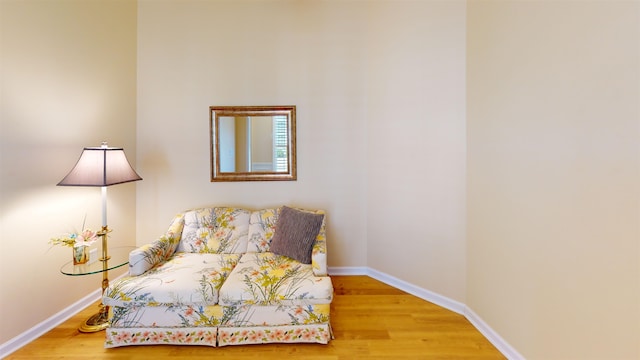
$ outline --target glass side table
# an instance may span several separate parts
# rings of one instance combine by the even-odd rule
[[[129,263],[129,253],[137,248],[133,246],[125,246],[123,247],[116,247],[109,249],[108,255],[106,259],[102,257],[96,261],[90,264],[84,264],[74,265],[72,261],[64,264],[60,269],[62,274],[72,276],[81,276],[102,273],[103,277],[102,284],[102,295],[109,284],[108,275],[108,271],[121,267]],[[104,306],[101,301],[99,305],[99,312],[88,319],[79,327],[79,331],[87,333],[100,331],[108,328],[108,314],[109,310],[108,306]]]

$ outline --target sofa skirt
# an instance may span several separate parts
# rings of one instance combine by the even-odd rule
[[[107,328],[106,333],[105,348],[139,345],[195,345],[216,347],[217,346],[244,345],[274,343],[313,343],[326,344],[332,339],[330,324],[313,324],[311,325],[292,325],[270,326],[202,328]]]
[[[165,344],[180,345],[192,345],[217,346],[217,327],[211,328],[106,328],[105,348],[111,348],[123,346],[140,345],[156,345]]]
[[[118,346],[165,344],[219,346],[241,344],[253,344],[279,342],[286,343],[305,342],[326,344],[331,339],[329,321],[330,304],[305,304],[307,305],[267,306],[249,305],[227,306],[216,305],[202,306],[110,306],[110,327],[106,331],[105,347],[109,348]]]
[[[260,326],[250,327],[222,327],[218,328],[218,346],[255,344],[276,343],[314,343],[327,344],[331,338],[331,333],[329,323],[324,324],[302,325]]]

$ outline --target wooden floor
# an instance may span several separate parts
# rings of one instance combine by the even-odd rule
[[[277,344],[234,346],[216,348],[195,346],[138,346],[103,349],[104,332],[85,334],[77,332],[77,326],[97,310],[97,305],[91,306],[31,343],[10,355],[7,359],[151,359],[158,360],[176,357],[194,359],[268,359],[302,358],[311,360],[332,359],[504,359],[500,352],[473,327],[463,316],[437,306],[365,276],[332,276],[336,296],[332,304],[331,320],[335,338],[328,345],[312,344]]]

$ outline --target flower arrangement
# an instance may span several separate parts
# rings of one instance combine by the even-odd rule
[[[86,219],[86,215],[82,227],[82,231],[69,233],[57,238],[51,238],[49,243],[53,245],[60,245],[72,248],[73,262],[74,265],[84,264],[89,261],[89,247],[96,241],[99,236],[103,236],[105,230],[100,233],[91,230],[84,227]]]
[[[57,238],[51,238],[49,243],[53,245],[60,245],[75,248],[89,247],[96,241],[98,237],[98,233],[93,231],[89,229],[85,229],[86,215],[85,216],[82,225],[82,231],[78,232],[69,233],[61,237]]]
[[[89,229],[84,229],[84,223],[83,226],[83,231],[70,233],[58,238],[52,238],[49,242],[53,245],[60,245],[70,247],[72,248],[73,262],[74,265],[84,264],[88,262],[89,258],[88,249],[98,238],[99,234]]]
[[[53,245],[59,245],[71,247],[87,247],[92,245],[96,241],[98,237],[97,233],[89,229],[85,229],[80,232],[69,233],[62,237],[58,238],[52,238],[49,242]]]

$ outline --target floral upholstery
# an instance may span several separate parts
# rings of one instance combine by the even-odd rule
[[[176,216],[163,236],[154,241],[135,250],[130,255],[130,275],[112,282],[103,294],[103,303],[110,307],[110,327],[106,333],[105,347],[112,347],[145,344],[171,344],[216,346],[276,342],[312,342],[326,344],[330,339],[329,315],[333,292],[331,281],[326,272],[326,232],[324,220],[314,243],[311,266],[270,252],[269,247],[274,231],[280,208],[251,211],[235,208],[217,207],[187,211]]]
[[[233,307],[216,305],[210,306],[186,306],[164,307],[160,306],[138,307],[133,311],[126,307],[114,306],[112,310],[115,315],[110,328],[106,332],[105,347],[113,347],[131,345],[154,344],[202,345],[215,346],[265,343],[274,342],[313,342],[327,344],[330,338],[329,317],[329,304],[321,305],[295,306],[252,306],[248,305]],[[129,313],[129,318],[117,315],[124,312]],[[135,318],[135,323],[130,322]]]
[[[279,212],[279,208],[274,209],[266,209],[255,211],[251,214],[249,224],[248,243],[247,252],[265,252],[269,251],[269,246],[275,232],[275,226],[277,221],[277,217]]]
[[[140,276],[127,276],[106,289],[104,304],[124,306],[131,305],[137,306],[180,305],[217,305],[219,289],[240,258],[240,254],[207,254],[177,253],[170,260]]]
[[[231,327],[297,325],[303,325],[326,324],[329,320],[330,304],[319,304],[315,305],[297,305],[285,306],[281,305],[259,306],[246,305],[234,306],[211,305],[207,306],[181,305],[169,306],[112,306],[112,312],[111,327],[116,328],[179,328],[214,327],[218,326]]]
[[[279,343],[312,342],[324,344],[328,343],[331,337],[329,328],[327,324],[321,324],[312,326],[283,326],[275,328],[268,326],[261,326],[248,328],[244,327],[219,328],[218,335],[218,346],[252,344]]]
[[[132,276],[140,275],[153,267],[163,263],[173,255],[179,243],[184,224],[184,214],[179,214],[173,219],[169,228],[164,235],[150,244],[147,244],[131,252],[129,258],[129,274]]]
[[[220,291],[220,305],[252,304],[264,305],[321,304],[326,304],[331,302],[333,291],[330,277],[317,277],[313,275],[311,265],[303,264],[284,256],[274,254],[269,252],[263,253],[248,253],[243,256],[232,273],[223,285]]]
[[[177,249],[178,252],[206,253],[245,253],[247,249],[247,237],[248,233],[250,212],[243,209],[217,207],[213,208],[199,209],[187,212],[184,219],[184,228],[182,232],[182,237]]]
[[[164,344],[185,345],[206,345],[214,347],[217,346],[217,328],[184,328],[164,329],[148,328],[150,329],[130,328],[118,328],[116,329],[107,329],[106,334],[105,347],[109,348],[121,346],[136,345],[160,345]]]

